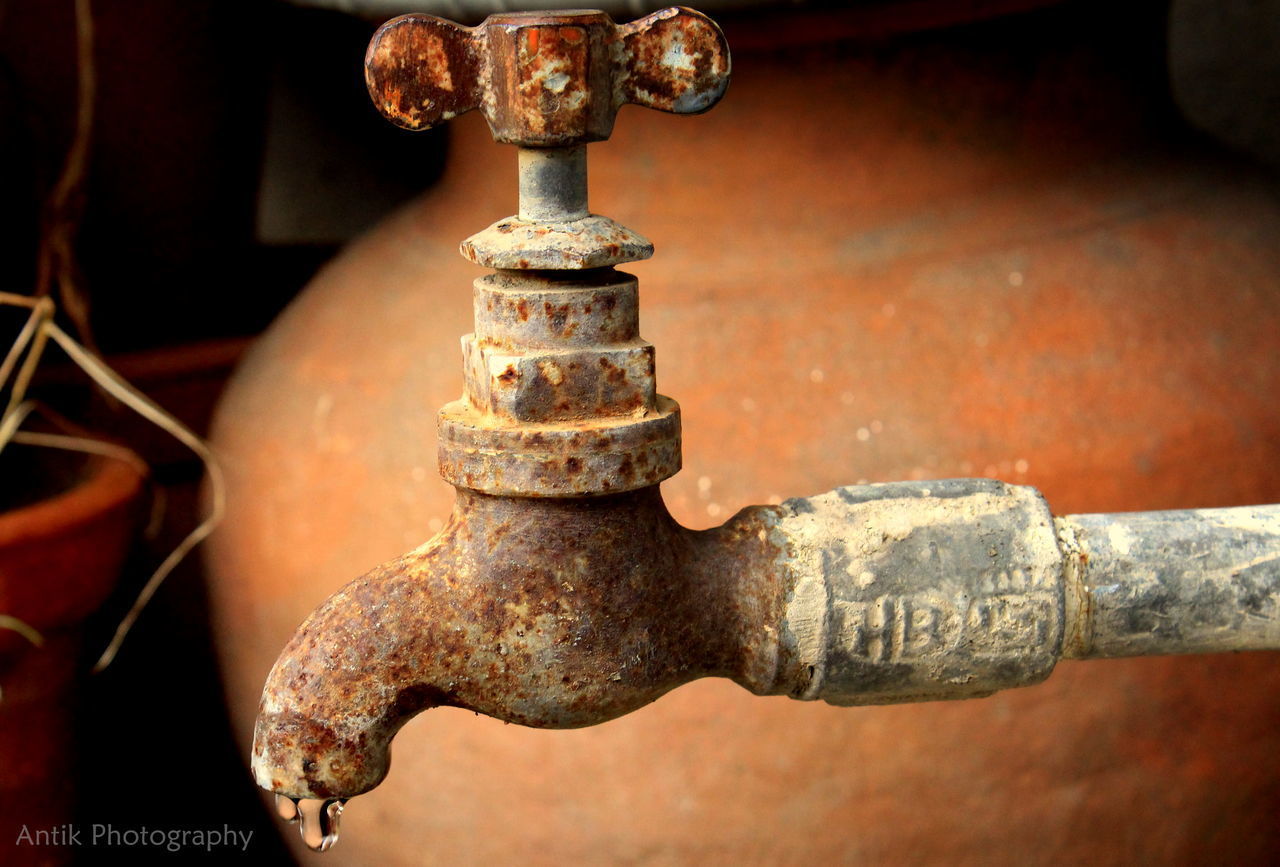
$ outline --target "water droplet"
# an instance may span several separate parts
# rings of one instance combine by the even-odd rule
[[[303,799],[298,804],[301,820],[299,829],[302,840],[312,851],[325,852],[339,840],[339,821],[346,802],[342,799],[321,800],[317,799]]]
[[[298,824],[301,839],[312,851],[325,852],[338,842],[339,835],[339,823],[346,801],[342,799],[296,799],[277,794],[276,805],[278,816],[290,824]]]
[[[297,804],[294,799],[278,793],[275,800],[277,815],[288,824],[295,824],[299,818]]]

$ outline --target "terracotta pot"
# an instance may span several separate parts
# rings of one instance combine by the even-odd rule
[[[1137,49],[1080,38],[1098,28],[1048,16],[869,48],[736,56],[734,82],[722,106],[697,120],[624,110],[612,142],[592,147],[593,207],[654,239],[658,256],[631,269],[640,277],[643,334],[658,347],[659,386],[684,408],[684,471],[663,487],[674,515],[692,527],[718,524],[743,505],[869,480],[988,475],[1041,487],[1058,513],[1280,501],[1280,204],[1255,178],[1177,149],[1158,94],[1145,93]],[[1280,853],[1280,667],[1274,654],[1063,664],[1046,684],[973,702],[847,710],[753,697],[726,681],[696,682],[617,722],[576,732],[529,731],[448,709],[429,712],[399,733],[389,780],[349,805],[335,863],[936,862],[961,863],[1267,861]],[[234,719],[246,748],[263,678],[299,620],[346,580],[426,540],[447,513],[452,491],[435,477],[434,410],[461,390],[458,336],[470,329],[470,281],[482,273],[456,256],[457,241],[514,209],[514,153],[492,144],[475,116],[456,121],[452,160],[441,186],[368,233],[324,271],[255,348],[226,396],[215,430],[231,476],[231,515],[211,546],[214,608]]]
[[[20,505],[8,502],[0,517],[0,612],[17,618],[41,632],[45,643],[36,648],[15,631],[0,631],[0,799],[0,837],[6,845],[8,863],[30,864],[61,863],[71,857],[71,849],[18,846],[10,850],[25,824],[31,830],[52,828],[71,819],[73,732],[83,621],[96,611],[113,589],[137,528],[144,476],[136,466],[118,459],[12,446],[5,452],[8,493],[37,493]],[[32,477],[15,480],[15,473],[24,470]]]

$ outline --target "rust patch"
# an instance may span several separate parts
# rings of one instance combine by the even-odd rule
[[[550,496],[633,490],[669,478],[679,467],[679,425],[676,404],[655,394],[653,347],[639,339],[636,279],[605,268],[582,274],[506,271],[475,281],[476,331],[464,342],[466,387],[463,401],[445,408],[440,417],[441,474],[449,481],[492,493]]]
[[[635,710],[688,680],[710,675],[731,677],[760,693],[771,689],[777,654],[776,639],[758,625],[778,621],[785,589],[779,550],[769,540],[770,508],[748,510],[719,530],[696,533],[681,528],[669,516],[656,487],[590,499],[510,499],[460,490],[452,520],[428,546],[376,569],[342,589],[298,630],[268,678],[255,733],[253,768],[260,785],[291,797],[350,797],[376,786],[388,772],[390,740],[407,719],[426,709],[447,704],[533,727],[566,728],[595,724]]]
[[[526,270],[543,271],[600,269],[649,258],[653,253],[652,243],[634,231],[606,217],[591,215],[585,218],[563,223],[540,223],[521,220],[514,216],[498,222],[464,240],[459,247],[463,257],[476,264],[499,270]]]
[[[618,107],[625,101],[668,112],[695,113],[707,110],[724,94],[730,71],[728,48],[718,27],[699,12],[672,7],[620,27],[601,11],[494,14],[476,28],[466,28],[433,16],[412,13],[385,23],[375,34],[366,53],[365,72],[369,93],[379,111],[395,124],[411,130],[426,129],[477,107],[483,112],[497,141],[535,147],[560,147],[608,139]]]
[[[625,70],[620,89],[625,101],[665,111],[681,113],[699,113],[710,109],[724,94],[731,72],[728,46],[718,26],[704,15],[691,10],[674,7],[657,12],[621,29],[625,49],[623,53]]]
[[[377,30],[368,47],[365,58],[365,80],[371,98],[376,108],[390,121],[409,130],[424,130],[478,107],[481,94],[479,76],[481,59],[474,31],[434,16],[411,14],[392,19]]]

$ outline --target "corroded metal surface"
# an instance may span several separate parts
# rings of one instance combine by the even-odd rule
[[[618,107],[627,103],[683,114],[704,112],[721,99],[730,75],[729,51],[719,28],[702,14],[676,6],[619,27],[600,11],[495,14],[473,29],[427,15],[405,15],[388,22],[374,35],[365,58],[366,82],[375,105],[390,121],[411,130],[425,129],[473,109],[481,109],[497,141],[535,147],[559,147],[609,138]]]
[[[793,591],[788,598],[782,633],[792,645],[799,686],[792,697],[855,705],[982,697],[1001,689],[1038,683],[1051,673],[1060,656],[1065,612],[1063,564],[1047,504],[1036,490],[979,478],[841,488],[829,494],[784,502],[777,532],[787,540]]]
[[[1280,505],[1235,508],[1068,516],[1057,520],[1068,560],[1069,584],[1079,585],[1074,595],[1078,609],[1064,654],[1072,658],[1101,658],[1178,653],[1206,653],[1280,648]]]
[[[592,279],[559,280],[543,276],[495,275],[475,281],[475,333],[463,339],[466,400],[479,411],[496,416],[499,423],[513,424],[645,416],[656,409],[654,346],[639,338],[637,281],[632,277],[611,271],[597,272]]]
[[[747,508],[721,527],[698,534],[672,520],[655,486],[606,498],[533,500],[483,495],[461,488],[449,524],[426,545],[348,584],[302,625],[268,677],[255,734],[253,765],[259,785],[292,798],[347,798],[374,788],[388,773],[390,740],[407,720],[425,709],[450,705],[534,728],[572,728],[599,724],[637,709],[684,683],[704,676],[728,677],[755,693],[852,705],[973,698],[1044,681],[1062,656],[1067,608],[1092,595],[1102,611],[1093,657],[1136,652],[1116,638],[1115,621],[1167,621],[1135,651],[1161,653],[1275,647],[1279,643],[1280,507],[1069,519],[1078,532],[1128,539],[1127,561],[1096,543],[1094,549],[1108,556],[1092,582],[1068,566],[1046,503],[1036,490],[985,479],[957,479],[850,487],[773,506]],[[1194,551],[1168,550],[1171,526],[1184,538],[1220,537],[1211,564],[1197,564]],[[1191,590],[1151,593],[1149,572],[1163,567],[1165,582]],[[1238,628],[1242,617],[1261,621],[1256,629]],[[1249,537],[1226,541],[1227,526]],[[1085,597],[1066,585],[1084,579]]]
[[[382,26],[372,40],[366,58],[366,80],[375,105],[391,120],[410,129],[426,128],[471,108],[481,107],[496,140],[520,145],[520,207],[517,215],[500,221],[462,242],[461,252],[469,261],[506,272],[476,283],[476,333],[463,340],[466,389],[462,400],[447,405],[439,415],[440,473],[452,484],[493,494],[533,497],[608,494],[654,485],[679,471],[679,407],[655,392],[653,347],[639,339],[635,280],[612,271],[612,266],[650,257],[653,245],[630,229],[588,211],[586,143],[608,138],[618,108],[626,102],[686,115],[707,110],[721,98],[729,80],[729,53],[719,28],[702,14],[675,6],[618,28],[604,13],[588,11],[498,14],[471,30],[428,16],[403,16]]]
[[[483,67],[480,45],[469,29],[433,16],[407,15],[389,21],[380,28],[370,42],[365,59],[366,84],[376,107],[388,119],[400,126],[413,130],[425,129],[476,108],[483,96],[481,74]]]
[[[473,312],[476,340],[486,346],[503,349],[524,346],[532,348],[580,348],[611,344],[628,344],[639,341],[639,301],[637,280],[628,273],[609,271],[592,274],[549,276],[501,273],[479,278],[473,285]]]
[[[477,264],[496,269],[558,269],[571,270],[607,267],[650,258],[654,247],[646,238],[606,217],[592,215],[575,221],[537,222],[525,221],[513,216],[499,221],[463,241],[460,248],[463,257]]]
[[[653,411],[640,418],[619,417],[557,424],[494,426],[492,417],[478,413],[465,401],[448,404],[439,413],[439,466],[442,477],[453,484],[490,493],[524,497],[557,497],[626,491],[657,483],[675,474],[681,466],[679,409],[673,400],[659,396]]]
[[[517,219],[527,222],[572,222],[589,216],[587,181],[587,151],[586,144],[555,148],[519,148],[519,208]]]
[[[727,87],[731,70],[730,52],[720,29],[710,19],[689,9],[674,7],[665,9],[620,28],[622,47],[618,64],[623,72],[616,77],[614,102],[620,105],[630,103],[681,114],[695,114],[708,110],[721,99]]]
[[[433,541],[349,584],[310,617],[281,656],[265,684],[252,761],[260,786],[294,797],[348,797],[377,786],[388,770],[390,739],[410,717],[432,706],[456,706],[527,726],[557,728],[592,725],[635,710],[694,677],[712,674],[734,678],[757,692],[770,692],[777,665],[777,635],[758,628],[780,618],[782,567],[766,526],[775,509],[754,510],[716,531],[698,534],[682,529],[669,516],[655,486],[623,495],[583,499],[513,499],[460,490],[450,522]]]
[[[679,406],[656,393],[654,348],[639,337],[637,283],[634,277],[605,269],[591,272],[501,272],[475,281],[473,305],[476,331],[462,340],[465,386],[463,399],[444,406],[439,417],[439,452],[441,475],[453,484],[497,494],[524,496],[561,496],[628,491],[652,485],[673,475],[680,467]]]

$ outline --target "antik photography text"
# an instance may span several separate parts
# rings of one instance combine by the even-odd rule
[[[225,824],[220,827],[206,828],[162,828],[141,826],[121,826],[107,823],[75,824],[68,823],[49,827],[22,826],[14,842],[18,846],[47,847],[130,848],[149,848],[175,852],[197,850],[247,852],[252,841],[254,830],[236,828]]]

